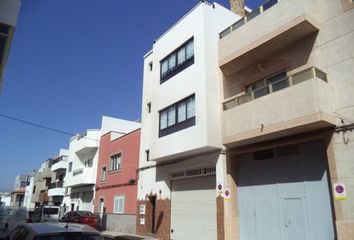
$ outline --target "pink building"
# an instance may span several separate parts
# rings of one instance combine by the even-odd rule
[[[114,132],[109,132],[101,136],[99,151],[99,158],[97,172],[96,188],[95,207],[95,212],[98,212],[101,218],[101,225],[108,230],[135,233],[137,188],[137,173],[139,157],[140,139],[140,128],[117,138],[114,138]]]

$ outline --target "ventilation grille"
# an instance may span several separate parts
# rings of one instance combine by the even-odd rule
[[[216,168],[214,167],[203,167],[201,168],[197,168],[191,169],[175,172],[171,174],[171,179],[178,179],[195,177],[213,175],[215,175],[216,171]]]

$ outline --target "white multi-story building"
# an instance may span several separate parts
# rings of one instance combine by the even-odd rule
[[[71,188],[69,192],[70,196],[65,198],[64,205],[66,209],[75,210],[84,210],[93,211],[94,186],[96,177],[98,157],[98,151],[100,130],[87,130],[85,134],[72,137],[69,146],[68,161],[64,183],[64,187]]]
[[[5,69],[6,64],[10,49],[10,47],[17,22],[19,12],[21,3],[19,0],[1,0],[0,3],[0,93],[2,88]]]
[[[216,3],[212,4],[205,1],[201,1],[161,36],[156,40],[151,51],[144,56],[144,80],[143,86],[141,152],[139,165],[138,210],[137,233],[142,234],[154,234],[160,239],[217,239],[217,204],[216,185],[223,180],[225,157],[222,152],[220,112],[221,106],[218,61],[218,45],[219,33],[233,22],[237,21],[240,17]]]

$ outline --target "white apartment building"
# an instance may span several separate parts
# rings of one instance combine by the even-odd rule
[[[16,26],[19,12],[21,3],[19,0],[1,0],[0,3],[0,93],[2,89],[5,68],[8,57],[13,36]]]
[[[216,185],[224,179],[225,156],[222,152],[220,112],[221,106],[218,60],[218,45],[219,33],[233,22],[237,21],[240,17],[216,3],[212,4],[205,1],[201,1],[161,36],[157,39],[152,48],[144,57],[144,79],[143,83],[141,149],[139,167],[137,227],[137,234],[153,234],[160,239],[217,239],[217,204]]]
[[[97,168],[100,130],[88,129],[85,134],[72,137],[69,146],[69,151],[66,172],[64,183],[64,187],[70,189],[68,192],[69,196],[64,199],[63,205],[66,210],[82,210],[93,211],[93,206],[94,190]]]

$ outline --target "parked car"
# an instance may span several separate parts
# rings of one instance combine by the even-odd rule
[[[66,213],[62,219],[61,217],[61,221],[64,222],[79,223],[88,225],[96,229],[97,229],[98,225],[98,216],[89,211],[71,211],[67,213]]]
[[[88,226],[80,224],[64,223],[29,223],[27,224],[23,224],[18,226],[9,233],[7,240],[105,240],[98,231]]]
[[[60,216],[60,208],[59,206],[55,206],[44,205],[37,207],[34,212],[31,219],[31,222],[35,223],[42,222],[59,222]]]
[[[26,208],[20,207],[0,207],[0,239],[6,237],[8,233],[18,225],[21,224],[28,222],[28,212]]]

